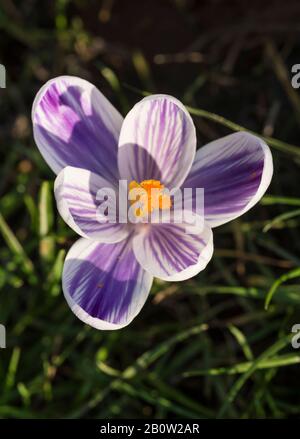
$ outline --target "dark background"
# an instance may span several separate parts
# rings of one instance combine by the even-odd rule
[[[0,5],[0,63],[6,66],[8,88],[0,90],[0,320],[7,328],[7,348],[0,351],[0,418],[68,417],[115,418],[231,417],[254,418],[300,417],[299,352],[283,341],[295,323],[300,323],[300,287],[297,273],[278,288],[268,310],[264,311],[264,299],[275,281],[300,266],[300,241],[299,222],[300,208],[299,179],[300,149],[290,149],[285,143],[300,145],[300,91],[291,87],[291,66],[300,62],[300,4],[296,1],[197,1],[193,0],[117,1],[73,1],[1,0]],[[53,202],[52,187],[54,176],[39,154],[32,137],[30,110],[36,91],[49,79],[62,74],[76,75],[95,83],[123,114],[147,92],[169,93],[181,99],[186,105],[218,114],[261,135],[271,136],[284,142],[281,146],[271,140],[275,169],[273,181],[266,197],[242,218],[215,230],[215,256],[205,271],[187,282],[170,284],[156,280],[146,306],[130,326],[117,332],[99,332],[86,326],[72,315],[61,293],[60,276],[65,252],[76,238],[60,219]],[[224,121],[216,124],[210,114],[194,116],[199,146],[231,132]],[[43,220],[47,230],[40,228]]]

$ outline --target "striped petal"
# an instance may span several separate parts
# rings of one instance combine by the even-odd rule
[[[76,316],[84,322],[98,329],[119,329],[129,324],[137,315],[147,299],[152,283],[153,278],[150,274],[144,271],[136,260],[132,250],[131,240],[129,239],[116,244],[104,244],[80,238],[71,248],[66,258],[63,271],[63,291],[69,305]]]
[[[117,209],[116,198],[110,197],[100,211],[101,205],[105,199],[104,193],[100,198],[99,190],[105,188],[112,191],[117,195],[117,190],[110,182],[99,176],[85,169],[70,167],[66,167],[60,172],[55,181],[54,189],[59,213],[67,224],[77,233],[81,236],[107,243],[113,243],[125,239],[129,232],[126,224],[119,224],[117,221]],[[111,218],[115,218],[115,223],[111,222]],[[105,211],[109,216],[104,215]]]
[[[268,146],[262,139],[245,132],[238,132],[212,142],[201,148],[197,152],[195,161],[184,185],[187,188],[204,188],[204,198],[205,218],[211,227],[219,226],[238,217],[247,211],[259,201],[266,191],[271,181],[273,173],[273,164],[271,152]]]
[[[79,78],[68,76],[61,76],[48,82],[40,89],[33,104],[32,115],[34,139],[42,155],[53,171],[57,174],[66,166],[72,166],[84,168],[97,173],[113,181],[117,176],[117,147],[119,134],[123,118],[102,94],[99,90],[87,81]]]
[[[210,227],[200,221],[200,226],[194,226],[193,234],[190,233],[190,223],[184,219],[182,223],[168,223],[152,224],[147,227],[143,227],[138,235],[133,238],[133,247],[135,255],[141,266],[155,277],[169,281],[182,281],[194,276],[204,269],[212,257],[213,251],[213,236]]]
[[[195,127],[189,114],[182,104],[175,98],[165,95],[152,95],[137,103],[127,115],[122,126],[119,141],[118,164],[121,177],[130,181],[134,180],[139,182],[149,179],[159,180],[169,189],[180,186],[189,172],[195,155],[196,141]]]

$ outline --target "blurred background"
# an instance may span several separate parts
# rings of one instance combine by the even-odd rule
[[[291,66],[300,62],[300,5],[298,1],[288,1],[162,0],[140,1],[0,0],[0,63],[6,67],[6,89],[0,89],[0,322],[7,327],[7,349],[0,349],[0,418],[291,418],[300,416],[300,349],[292,348],[290,336],[292,326],[300,322],[300,204],[299,177],[300,155],[300,91],[291,87]],[[130,326],[115,332],[99,332],[85,325],[72,314],[61,293],[61,271],[65,253],[77,238],[59,217],[53,199],[53,174],[41,157],[33,141],[30,114],[32,102],[38,89],[49,79],[62,74],[77,75],[94,83],[123,114],[147,92],[170,93],[189,105],[197,130],[198,146],[239,129],[239,125],[267,137],[273,152],[275,172],[272,184],[263,200],[243,217],[215,230],[215,254],[207,269],[196,277],[183,283],[155,282],[146,306]],[[270,291],[275,292],[266,311],[265,300]]]

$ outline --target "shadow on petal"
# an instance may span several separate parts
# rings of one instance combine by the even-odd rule
[[[145,180],[153,179],[161,181],[162,177],[162,173],[158,164],[152,155],[143,147],[137,144],[128,143],[123,145],[119,147],[118,156],[118,160],[119,172],[122,179],[127,179],[129,183],[130,181],[134,180],[138,182]]]

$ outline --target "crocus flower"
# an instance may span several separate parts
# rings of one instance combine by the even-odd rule
[[[43,157],[57,176],[55,183],[55,195],[59,212],[68,225],[82,237],[68,251],[62,275],[63,292],[72,311],[84,322],[98,329],[117,329],[128,325],[140,311],[148,296],[154,277],[172,281],[185,280],[195,275],[205,268],[213,253],[213,228],[240,216],[260,200],[270,183],[273,171],[272,157],[268,146],[259,138],[244,132],[236,133],[212,142],[196,151],[196,132],[192,119],[182,103],[169,95],[153,95],[143,99],[133,107],[124,119],[96,87],[84,80],[69,76],[63,76],[51,80],[42,87],[35,99],[32,112],[34,139]],[[149,224],[145,227],[137,227],[133,224],[114,223],[98,223],[96,216],[97,203],[96,196],[98,189],[105,187],[117,188],[119,179],[127,180],[129,185],[152,185],[151,181],[160,187],[204,188],[204,208],[205,224],[198,234],[189,235],[185,231],[185,223]]]

